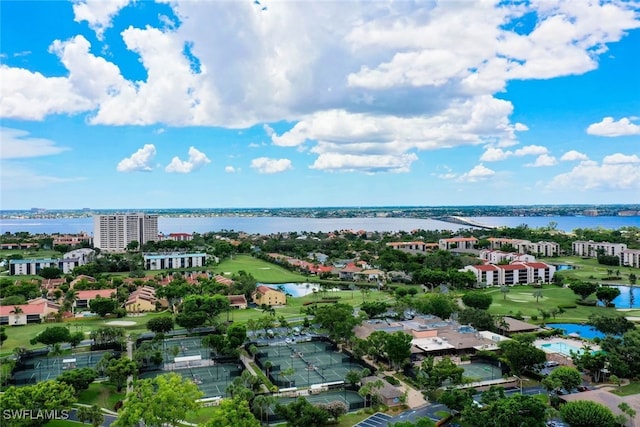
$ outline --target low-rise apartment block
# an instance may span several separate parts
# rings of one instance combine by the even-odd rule
[[[470,250],[474,250],[478,242],[478,239],[474,237],[454,237],[456,238],[440,239],[438,245],[440,250],[452,250],[461,251]]]
[[[621,251],[620,264],[622,266],[626,266],[634,268],[640,268],[640,249],[626,249]]]
[[[201,267],[205,265],[206,257],[206,253],[183,253],[173,252],[175,253],[157,254],[144,254],[143,257],[145,269],[150,270],[179,269],[197,267]]]
[[[512,264],[502,265],[495,265],[491,264],[481,265],[472,265],[464,267],[461,271],[471,271],[476,277],[477,284],[485,284],[488,286],[495,286],[525,284],[544,283],[551,283],[556,270],[555,266],[549,264],[538,262],[517,262]]]
[[[621,257],[623,251],[627,249],[627,245],[623,243],[595,242],[593,241],[576,241],[572,243],[572,250],[574,255],[586,257],[597,257],[601,253],[604,255]]]
[[[89,263],[94,260],[95,254],[94,249],[85,248],[72,251],[64,254],[62,258],[52,258],[9,260],[9,275],[38,275],[43,268],[51,267],[60,269],[65,274],[71,273],[75,267]]]

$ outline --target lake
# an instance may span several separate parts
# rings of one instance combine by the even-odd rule
[[[619,296],[613,300],[616,308],[640,308],[640,301],[636,299],[640,295],[640,291],[637,286],[619,285],[615,286],[622,292]]]
[[[449,230],[454,231],[468,227],[431,219],[405,218],[315,218],[293,217],[165,217],[159,216],[159,232],[167,234],[180,232],[191,233],[202,233],[226,230],[242,231],[253,234],[269,234],[281,232],[328,232],[347,229],[371,231],[410,231],[415,229],[434,230]],[[557,223],[559,230],[571,231],[577,228],[598,228],[617,229],[624,226],[640,226],[640,217],[570,217],[550,216],[552,217],[470,217],[469,219],[488,225],[514,227],[525,224],[532,228],[547,226],[552,221]],[[93,232],[93,218],[80,218],[36,219],[0,219],[0,233],[28,232],[32,234],[45,233],[66,233]]]

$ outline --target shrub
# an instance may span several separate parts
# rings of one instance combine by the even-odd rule
[[[595,306],[597,305],[597,301],[595,300],[591,300],[583,301],[579,300],[575,302],[577,305],[586,306]]]
[[[537,321],[538,320],[538,316],[534,314],[534,315],[531,316],[531,320],[533,321]]]
[[[569,309],[573,309],[577,308],[577,304],[560,304],[559,303],[558,308]]]
[[[390,376],[384,376],[384,379],[391,384],[395,386],[396,386],[400,385],[400,381],[394,377]]]

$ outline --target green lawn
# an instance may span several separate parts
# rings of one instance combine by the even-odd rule
[[[61,252],[50,250],[38,249],[40,250],[0,250],[0,258],[6,258],[12,255],[20,255],[23,259],[44,258],[59,258],[63,256]]]
[[[78,397],[78,402],[83,404],[94,405],[111,410],[113,411],[116,403],[125,398],[125,392],[118,393],[115,386],[107,383],[94,383],[90,384],[88,389],[81,392]]]
[[[640,382],[632,382],[628,384],[617,388],[611,392],[613,393],[620,396],[626,396],[631,395],[640,394]]]
[[[52,420],[45,424],[46,426],[51,427],[77,427],[83,424],[76,421],[68,420]],[[88,424],[84,424],[85,426]]]
[[[124,329],[129,333],[138,333],[147,331],[146,324],[151,318],[163,315],[160,313],[148,313],[141,316],[130,317],[126,317],[122,319],[108,318],[109,319],[91,318],[74,319],[60,323],[50,323],[32,324],[21,326],[6,327],[5,331],[8,337],[0,348],[0,356],[11,354],[14,348],[21,346],[28,348],[42,347],[41,343],[35,346],[30,344],[30,340],[35,337],[46,328],[50,326],[68,326],[72,333],[77,331],[84,332],[87,337],[90,331],[107,326],[106,323],[115,320],[125,320],[137,323],[131,326],[117,326]]]
[[[229,273],[233,274],[243,270],[253,276],[258,282],[267,283],[281,283],[317,281],[316,277],[308,277],[298,273],[292,272],[282,267],[257,258],[246,255],[237,255],[231,259],[225,260],[214,268],[215,272],[220,274]]]
[[[585,259],[580,257],[570,256],[565,257],[543,258],[539,261],[554,264],[564,264],[576,267],[571,270],[564,270],[559,273],[562,277],[569,279],[573,278],[588,281],[606,282],[612,284],[629,284],[628,275],[631,273],[638,275],[638,270],[627,267],[606,266],[598,263],[596,258],[589,258]],[[613,280],[607,281],[608,275],[606,270],[612,270],[616,277],[616,271],[620,273],[620,280]]]
[[[488,311],[493,314],[502,315],[512,315],[519,312],[524,316],[537,315],[541,321],[540,309],[547,311],[560,305],[575,303],[577,297],[569,288],[562,288],[552,285],[546,285],[541,290],[542,296],[537,303],[533,292],[539,290],[530,286],[515,286],[509,287],[509,291],[505,296],[498,287],[489,289],[485,291],[493,296],[493,301]],[[565,313],[546,321],[550,323],[573,323],[586,321],[591,314],[613,313],[618,311],[614,308],[583,306],[578,305],[577,308],[567,309]],[[627,316],[640,316],[640,310],[635,310],[620,312]]]

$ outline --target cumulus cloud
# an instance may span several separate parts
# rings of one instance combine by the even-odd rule
[[[530,167],[542,167],[553,166],[557,164],[557,159],[553,156],[551,156],[547,154],[540,154],[533,163],[526,164],[525,166]]]
[[[225,170],[226,173],[234,173],[238,170],[232,166],[226,166],[224,170]]]
[[[190,147],[188,151],[189,159],[183,161],[177,156],[173,158],[169,165],[165,166],[165,171],[171,173],[184,173],[182,174],[190,173],[198,169],[211,162],[206,155],[194,147]]]
[[[458,176],[458,181],[467,182],[476,182],[485,180],[490,178],[495,175],[495,171],[490,169],[486,167],[482,164],[477,165],[468,172],[463,174],[459,178]]]
[[[531,155],[540,156],[547,155],[549,150],[545,147],[536,145],[528,145],[530,146],[525,146],[514,151],[504,150],[500,148],[490,147],[484,152],[480,159],[482,161],[486,161],[490,162],[495,161],[502,161],[514,156],[519,157]],[[548,156],[540,160],[542,161],[549,160]]]
[[[98,39],[103,40],[104,31],[111,27],[111,22],[113,18],[119,11],[130,3],[130,0],[111,0],[107,1],[101,0],[75,0],[73,7],[73,11],[75,16],[74,20],[77,22],[87,21],[90,28],[95,32]]]
[[[613,137],[635,135],[640,135],[640,125],[635,124],[628,118],[624,117],[617,121],[614,120],[613,117],[605,117],[601,122],[595,123],[588,126],[587,131],[588,134],[593,135],[609,137]]]
[[[152,164],[156,154],[156,147],[152,144],[146,144],[141,148],[139,149],[129,157],[121,160],[118,164],[116,169],[120,172],[134,172],[139,171],[146,172],[150,172],[153,168]]]
[[[583,161],[588,160],[588,156],[586,154],[579,152],[575,150],[570,150],[562,155],[560,159],[562,161]]]
[[[594,161],[585,161],[580,163],[570,171],[556,176],[551,180],[547,187],[552,190],[578,190],[582,191],[597,190],[640,190],[640,158],[636,155],[626,155],[618,153],[608,156],[606,156],[600,164]]]
[[[58,146],[55,142],[48,139],[30,136],[29,132],[22,130],[4,127],[0,127],[0,135],[2,142],[0,146],[0,159],[12,159],[21,158],[38,157],[58,154],[68,150],[67,147]]]
[[[347,154],[323,153],[317,159],[310,168],[314,169],[334,171],[338,170],[345,171],[359,171],[367,173],[388,172],[393,172],[397,173],[404,172],[409,172],[411,163],[419,158],[413,153],[405,154],[397,156],[391,155],[359,155]]]
[[[263,123],[291,123],[291,128],[277,136],[269,126],[263,128],[274,144],[287,147],[312,146],[319,167],[339,155],[355,156],[345,168],[356,170],[358,156],[395,156],[395,161],[380,160],[384,170],[403,170],[413,152],[476,144],[490,145],[500,150],[517,144],[517,132],[528,130],[526,125],[509,120],[514,110],[510,102],[495,97],[511,80],[542,79],[581,74],[596,68],[598,57],[607,51],[607,44],[620,40],[628,31],[640,26],[632,3],[565,2],[437,2],[279,2],[264,13],[251,2],[167,2],[174,16],[161,16],[161,28],[140,25],[106,33],[117,13],[131,1],[78,0],[74,4],[75,21],[88,23],[99,37],[119,37],[131,54],[138,56],[145,77],[134,80],[123,76],[117,58],[107,57],[81,36],[52,43],[51,52],[57,55],[67,72],[51,78],[30,70],[0,66],[3,94],[0,100],[0,116],[38,121],[51,114],[87,114],[89,124],[116,125],[213,126],[241,128]],[[516,31],[518,20],[525,16],[537,19],[530,32]],[[537,156],[549,153],[528,153]]]
[[[292,164],[290,160],[285,158],[279,159],[269,158],[265,157],[261,157],[252,160],[251,164],[251,168],[256,169],[259,173],[264,174],[271,174],[283,172],[287,170],[292,169]]]

